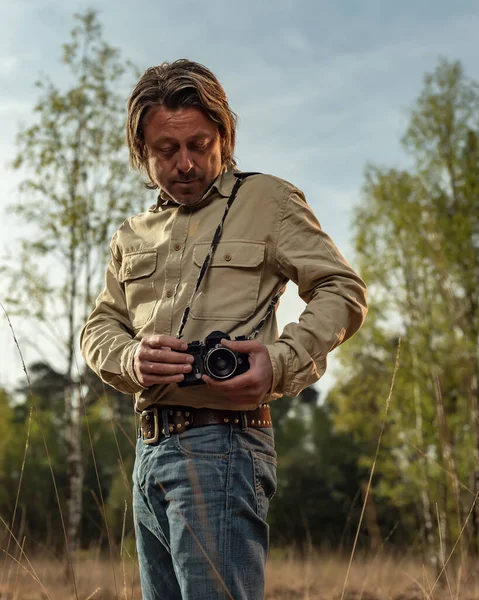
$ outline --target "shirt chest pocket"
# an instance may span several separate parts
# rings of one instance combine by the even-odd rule
[[[190,315],[194,319],[244,321],[253,315],[257,307],[265,253],[265,243],[242,240],[232,240],[219,243],[203,280],[193,302]],[[210,242],[200,242],[194,246],[194,260],[197,276],[210,248]]]
[[[119,281],[124,285],[126,301],[128,312],[133,328],[138,329],[142,327],[151,317],[157,300],[154,277],[157,265],[157,254],[156,250],[127,253],[123,255],[122,265],[119,275]]]

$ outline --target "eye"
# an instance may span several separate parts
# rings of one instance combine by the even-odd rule
[[[163,148],[159,148],[159,152],[163,154],[172,154],[175,150],[175,148],[173,147],[161,147]]]
[[[205,151],[208,145],[208,143],[207,141],[203,141],[201,142],[197,142],[191,145],[191,149],[194,151],[196,151],[200,152]]]

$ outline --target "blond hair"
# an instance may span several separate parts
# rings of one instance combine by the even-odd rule
[[[183,58],[170,63],[164,62],[160,65],[147,69],[136,85],[128,101],[128,114],[126,128],[126,136],[130,157],[130,165],[146,173],[149,179],[147,187],[155,190],[158,186],[152,179],[148,166],[148,154],[144,138],[143,126],[144,118],[149,108],[155,106],[164,106],[171,110],[189,107],[197,107],[203,110],[208,117],[218,125],[218,130],[221,140],[222,166],[237,166],[233,155],[235,146],[237,117],[230,108],[224,89],[211,71],[203,65]]]

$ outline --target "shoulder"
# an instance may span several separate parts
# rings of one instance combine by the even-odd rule
[[[259,188],[264,191],[272,193],[288,194],[295,193],[303,193],[295,185],[288,181],[272,174],[256,173],[246,178],[243,184],[245,188],[250,187]]]
[[[291,196],[296,196],[304,200],[304,194],[300,189],[290,182],[274,175],[260,173],[249,176],[245,179],[242,185],[245,195],[256,198],[259,196],[263,199],[266,197],[271,200],[276,204],[284,208]]]

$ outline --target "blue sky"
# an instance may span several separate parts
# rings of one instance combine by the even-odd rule
[[[323,226],[349,260],[355,263],[350,240],[351,211],[360,198],[364,167],[369,162],[401,167],[409,163],[398,142],[407,123],[408,111],[420,91],[424,73],[434,69],[440,56],[461,60],[469,76],[479,80],[479,3],[475,0],[448,2],[441,0],[404,1],[300,0],[220,2],[105,0],[89,1],[0,0],[0,214],[1,220],[0,255],[13,247],[15,238],[22,235],[21,225],[6,213],[5,206],[20,199],[16,190],[18,176],[6,167],[15,154],[14,137],[21,123],[31,124],[37,92],[33,82],[46,73],[59,85],[68,81],[60,60],[62,43],[68,41],[74,14],[90,7],[98,10],[106,40],[142,69],[162,61],[185,57],[204,63],[214,71],[226,89],[231,105],[240,117],[236,155],[241,169],[269,172],[291,181],[303,190]],[[0,319],[0,385],[10,384],[23,375],[6,325]],[[280,327],[299,316],[302,306],[291,287],[287,292],[279,312]],[[23,323],[15,321],[16,328],[27,331]],[[35,357],[26,347],[27,360]]]

